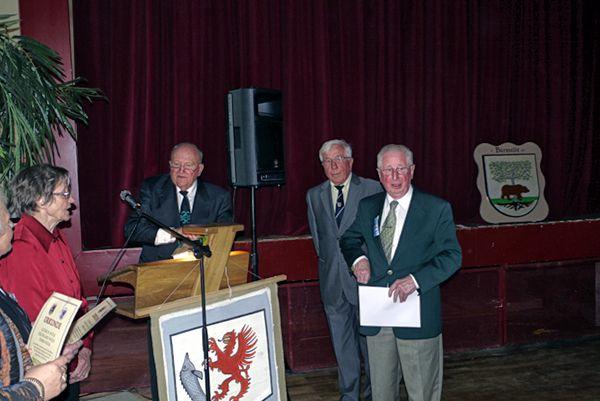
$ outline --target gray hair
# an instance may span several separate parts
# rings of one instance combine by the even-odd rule
[[[392,151],[398,151],[404,153],[405,156],[409,165],[413,165],[413,154],[411,150],[404,145],[396,144],[389,144],[384,146],[383,146],[377,155],[377,168],[381,168],[382,160],[385,153]]]
[[[344,140],[340,139],[331,139],[333,140],[326,141],[321,147],[319,151],[319,160],[323,163],[323,157],[324,153],[330,151],[333,146],[341,146],[344,150],[346,157],[352,157],[352,149],[350,145]]]
[[[69,173],[65,168],[44,164],[24,168],[15,176],[10,184],[10,192],[11,196],[10,209],[12,217],[21,217],[22,213],[31,214],[38,210],[37,200],[42,199],[43,203],[49,203],[53,198],[53,193],[56,187],[61,184],[66,184],[70,190],[70,182]]]
[[[198,146],[190,142],[184,142],[177,144],[173,147],[171,151],[171,156],[178,148],[183,147],[189,147],[193,149],[197,154],[198,155],[199,163],[202,163],[203,159],[203,153],[198,147]]]

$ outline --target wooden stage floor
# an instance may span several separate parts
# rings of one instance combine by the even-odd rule
[[[508,401],[533,400],[556,401],[562,400],[593,401],[600,401],[600,336],[572,340],[542,345],[524,346],[466,353],[454,353],[445,357],[445,369],[443,401]],[[326,369],[307,373],[287,373],[286,378],[290,401],[337,401],[339,398],[336,391],[336,369]],[[137,394],[133,399],[138,400],[148,396],[148,387],[139,387],[131,390]],[[84,398],[90,400],[99,396],[91,394]],[[407,399],[403,389],[403,400]]]
[[[559,342],[542,346],[529,346],[453,354],[445,357],[443,400],[450,401],[510,401],[531,400],[557,401],[561,400],[600,401],[600,337],[572,341]],[[292,374],[287,377],[288,392],[292,401],[330,401],[339,400],[335,391],[336,371],[330,369],[303,374]],[[403,388],[401,400],[407,399]]]

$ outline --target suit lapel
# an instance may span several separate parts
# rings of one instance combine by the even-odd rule
[[[329,181],[325,181],[321,186],[319,195],[321,202],[321,206],[325,212],[325,213],[334,225],[337,226],[335,219],[333,208],[333,201],[331,197],[331,189]]]
[[[196,221],[200,221],[200,214],[203,208],[201,206],[203,202],[207,202],[209,199],[208,193],[205,186],[201,180],[197,179],[197,187],[196,194],[194,198],[191,219],[192,222]]]
[[[371,228],[371,234],[374,238],[374,241],[376,245],[377,252],[379,252],[380,256],[383,260],[387,260],[381,241],[380,236],[381,216],[384,204],[386,197],[386,193],[385,191],[378,194],[378,196],[375,201],[369,215]],[[378,235],[376,237],[374,234],[376,223],[378,227],[376,227]]]
[[[159,192],[160,208],[164,211],[166,222],[165,220],[165,224],[179,226],[179,212],[176,193],[176,186],[168,178],[163,185],[163,190]]]
[[[420,194],[418,190],[413,187],[413,193],[402,231],[399,240],[392,262],[395,262],[398,257],[409,249],[412,243],[410,234],[415,232],[422,221],[424,214],[420,206],[421,202],[419,200]]]
[[[353,215],[355,218],[357,210],[359,201],[362,197],[363,192],[360,185],[360,178],[353,174],[351,179],[349,183],[348,196],[345,202],[344,212],[339,229],[339,232],[345,232],[346,228],[347,230],[353,222]]]

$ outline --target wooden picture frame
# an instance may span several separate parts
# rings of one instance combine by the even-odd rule
[[[286,279],[285,275],[236,286],[207,295],[206,319],[208,324],[210,381],[211,399],[224,400],[287,400],[280,316],[276,284]],[[151,336],[155,359],[159,398],[166,401],[205,401],[203,370],[204,352],[202,344],[202,318],[200,297],[191,297],[164,305],[151,314]]]

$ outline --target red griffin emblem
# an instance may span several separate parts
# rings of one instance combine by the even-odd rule
[[[248,371],[253,361],[256,351],[256,347],[257,339],[256,334],[249,326],[244,325],[238,334],[234,329],[226,333],[218,341],[224,343],[224,348],[222,351],[213,337],[209,338],[209,351],[215,352],[216,360],[209,359],[209,365],[211,369],[216,369],[229,376],[225,379],[219,385],[212,398],[213,401],[218,401],[224,399],[230,390],[230,383],[233,381],[239,382],[240,388],[238,394],[229,398],[232,401],[239,401],[248,391],[250,384],[250,378]]]

